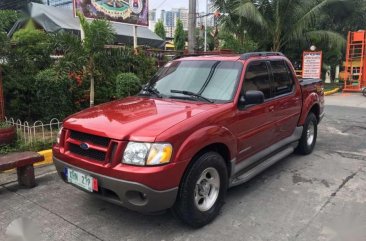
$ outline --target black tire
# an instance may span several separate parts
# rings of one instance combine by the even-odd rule
[[[307,117],[304,126],[301,138],[300,137],[299,143],[296,149],[296,152],[303,155],[307,155],[311,153],[312,153],[313,150],[316,143],[317,137],[317,126],[318,122],[316,117],[314,113],[310,112]],[[311,142],[309,139],[308,132],[312,127],[310,126],[314,126],[313,133],[313,138]]]
[[[175,215],[188,225],[195,228],[199,228],[209,223],[217,217],[221,208],[224,203],[228,184],[228,177],[227,168],[223,157],[219,154],[213,151],[209,151],[195,158],[194,163],[190,166],[181,182],[177,200],[172,210]],[[205,211],[200,210],[195,201],[196,186],[198,181],[205,171],[214,169],[216,170],[219,177],[219,185],[217,198],[212,207]],[[214,189],[210,189],[209,193]]]
[[[365,87],[362,92],[364,97],[366,97],[366,87]]]

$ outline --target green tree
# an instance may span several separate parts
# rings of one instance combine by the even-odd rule
[[[325,9],[331,9],[336,3],[347,2],[343,0],[271,0],[215,0],[216,5],[223,11],[229,13],[228,19],[233,22],[238,21],[246,26],[245,30],[252,36],[255,41],[259,42],[262,49],[270,49],[273,51],[283,51],[287,45],[296,42],[301,42],[310,40],[315,38],[319,39],[323,42],[327,42],[339,47],[345,44],[345,39],[339,34],[332,31],[315,29],[315,23],[320,20],[320,17]]]
[[[324,9],[322,16],[322,21],[318,21],[315,28],[328,29],[340,33],[344,36],[347,36],[348,31],[355,31],[362,30],[366,28],[366,0],[349,0],[345,2],[347,3],[341,2],[336,3],[332,8],[328,9]]]
[[[221,49],[229,49],[237,53],[242,53],[255,51],[258,47],[258,44],[250,39],[251,38],[248,38],[242,41],[235,37],[235,35],[227,32],[222,32],[219,34],[219,38],[221,41]]]
[[[11,40],[12,44],[12,48],[7,51],[5,56],[6,62],[4,65],[4,79],[5,101],[7,113],[14,118],[25,119],[30,120],[36,118],[34,111],[37,107],[34,102],[34,87],[35,77],[38,72],[49,67],[52,62],[50,55],[52,51],[49,36],[44,32],[36,29],[32,21],[29,21],[24,29],[15,32]]]
[[[0,30],[3,31],[8,32],[13,26],[16,21],[22,17],[22,14],[14,10],[0,10]]]
[[[32,2],[43,4],[43,1],[41,0],[1,0],[0,3],[0,9],[4,9],[21,10],[26,11],[28,8],[28,4]]]
[[[185,46],[185,33],[183,28],[183,24],[181,20],[179,19],[177,19],[176,26],[176,28],[174,36],[174,41],[175,49],[178,50],[184,50]]]
[[[164,40],[166,40],[166,33],[164,25],[162,21],[160,20],[156,23],[155,27],[154,32],[160,37]]]
[[[84,68],[84,74],[90,81],[90,106],[94,106],[94,102],[95,90],[94,91],[95,83],[95,77],[97,73],[95,71],[96,67],[95,65],[96,59],[100,56],[105,54],[105,45],[112,43],[115,38],[114,30],[109,22],[105,20],[100,20],[98,19],[91,22],[87,21],[85,17],[81,13],[77,12],[82,28],[84,36],[82,47],[83,47],[81,52],[86,59],[86,64]]]

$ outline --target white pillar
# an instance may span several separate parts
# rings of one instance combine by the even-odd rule
[[[337,65],[335,71],[335,82],[339,82],[339,77],[340,67],[341,66]]]
[[[331,83],[330,74],[331,74],[331,70],[330,66],[327,66],[327,69],[325,77],[325,83]]]

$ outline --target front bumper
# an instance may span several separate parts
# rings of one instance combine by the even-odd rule
[[[168,190],[160,191],[152,189],[142,184],[118,179],[91,172],[66,163],[54,157],[53,158],[58,173],[66,183],[66,177],[64,171],[66,167],[71,168],[98,179],[98,192],[90,193],[96,196],[107,201],[117,204],[132,210],[144,213],[149,213],[161,211],[172,207],[176,199],[178,191],[178,187]]]

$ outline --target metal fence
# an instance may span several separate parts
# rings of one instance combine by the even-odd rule
[[[5,117],[5,122],[16,127],[18,138],[20,138],[24,143],[31,144],[39,142],[45,142],[43,143],[52,142],[56,142],[57,133],[61,126],[62,122],[55,118],[51,119],[49,123],[44,123],[41,121],[36,121],[30,124],[30,123],[26,121],[22,122],[21,120],[17,119],[16,121],[12,118]]]

